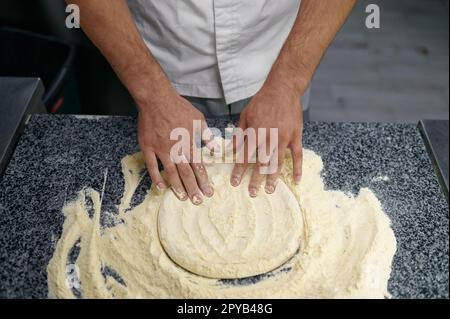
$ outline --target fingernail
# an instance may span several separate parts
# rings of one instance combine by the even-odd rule
[[[160,182],[156,184],[156,187],[159,192],[160,192],[166,189],[166,185],[164,183]]]
[[[250,190],[249,191],[250,197],[256,197],[258,192],[258,190],[256,188],[252,187],[248,189]]]
[[[202,203],[202,197],[199,195],[197,194],[192,197],[192,201],[194,205],[198,205]]]
[[[205,188],[204,193],[207,197],[212,197],[214,193],[214,189],[213,191],[212,187],[209,186]]]
[[[173,189],[174,192],[177,197],[182,201],[188,200],[187,199],[188,197],[186,192],[183,191],[178,189]]]
[[[272,185],[266,185],[265,188],[266,193],[271,194],[273,194],[275,190],[275,187]]]
[[[233,176],[231,180],[231,182],[232,186],[237,187],[235,186],[239,186],[240,182],[240,177],[238,176]]]
[[[298,185],[300,183],[301,179],[301,175],[296,175],[294,178],[295,183]]]

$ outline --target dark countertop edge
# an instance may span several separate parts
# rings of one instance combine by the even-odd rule
[[[6,92],[0,92],[1,101],[6,101],[10,103],[9,108],[7,105],[6,110],[2,110],[6,115],[3,121],[11,121],[8,123],[4,123],[0,120],[0,127],[3,127],[2,131],[4,142],[0,147],[0,177],[3,175],[14,151],[16,146],[31,115],[39,113],[45,113],[45,108],[42,103],[42,98],[45,91],[41,78],[1,77],[0,76],[0,81],[4,82],[8,81],[5,86],[11,90],[16,89],[16,86],[22,87],[28,87],[28,90],[22,98],[16,98],[16,96],[4,96]],[[15,116],[8,116],[8,112],[16,112],[20,113]],[[19,105],[12,103],[14,101],[24,103]]]
[[[449,120],[432,120],[434,121],[421,120],[418,124],[418,128],[421,134],[422,140],[427,150],[429,156],[433,165],[434,170],[442,190],[448,203],[449,201],[449,196],[448,173],[448,166],[447,168],[447,172],[445,172],[445,167],[443,167],[441,150],[436,149],[437,146],[435,141],[436,137],[431,135],[428,129],[428,126],[434,124],[431,122],[446,122],[448,128]],[[439,136],[438,139],[445,139],[448,146],[448,135],[446,136]]]

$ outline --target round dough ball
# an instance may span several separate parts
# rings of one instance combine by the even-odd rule
[[[204,202],[199,206],[193,205],[190,201],[180,202],[172,192],[166,192],[159,210],[158,227],[160,241],[165,251],[174,262],[186,270],[204,277],[223,279],[250,277],[271,271],[284,264],[299,250],[301,233],[303,228],[301,213],[299,205],[291,191],[283,181],[279,181],[274,194],[267,195],[262,188],[256,198],[252,198],[247,194],[251,171],[249,168],[239,187],[232,187],[229,181],[233,166],[232,164],[210,164],[207,168],[209,177],[214,186],[215,193],[212,198],[204,198]]]

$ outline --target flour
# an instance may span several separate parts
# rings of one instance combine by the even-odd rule
[[[80,248],[75,263],[79,278],[81,295],[85,298],[303,298],[381,298],[389,296],[387,285],[391,269],[392,259],[396,249],[396,241],[388,218],[384,213],[375,195],[369,189],[363,188],[357,196],[347,195],[339,191],[326,191],[320,174],[323,165],[321,159],[312,151],[304,150],[303,175],[300,185],[295,185],[292,180],[292,161],[287,155],[281,178],[294,197],[301,213],[298,226],[302,227],[300,232],[293,232],[300,234],[300,248],[294,256],[277,269],[253,283],[238,286],[231,282],[199,276],[185,270],[172,261],[162,247],[158,233],[158,214],[166,194],[159,192],[152,186],[142,203],[135,207],[130,207],[131,200],[144,171],[144,160],[141,153],[125,157],[122,162],[125,185],[124,193],[116,218],[122,221],[111,227],[100,227],[101,204],[100,195],[97,191],[90,189],[80,192],[78,198],[64,207],[65,220],[62,235],[57,244],[52,258],[48,266],[48,280],[49,296],[55,298],[74,298],[75,294],[67,283],[66,266],[69,262],[69,255],[78,241]],[[86,202],[92,202],[94,214],[90,217],[86,208]],[[113,271],[105,272],[106,268]]]

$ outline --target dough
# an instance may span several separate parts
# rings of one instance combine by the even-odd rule
[[[189,201],[183,202],[179,201],[172,192],[167,192],[164,196],[159,212],[159,237],[164,250],[175,263],[194,273],[209,278],[239,278],[253,276],[271,271],[284,263],[294,255],[300,246],[300,239],[303,228],[300,208],[293,194],[283,181],[279,182],[274,194],[268,196],[262,189],[257,198],[250,198],[247,190],[251,175],[251,170],[247,171],[240,186],[232,187],[229,181],[233,167],[232,164],[221,163],[208,165],[208,173],[215,189],[215,195],[211,198],[205,198],[202,205],[196,206]]]
[[[300,250],[289,261],[270,273],[247,280],[219,280],[196,275],[180,267],[169,258],[160,242],[158,232],[158,212],[166,194],[160,193],[153,186],[141,204],[130,208],[131,198],[145,173],[143,156],[139,154],[125,157],[122,163],[125,184],[124,195],[116,212],[102,211],[100,192],[87,188],[82,190],[76,200],[67,204],[63,209],[65,217],[62,233],[56,245],[54,254],[47,268],[49,296],[55,298],[170,298],[362,298],[379,298],[388,297],[387,284],[390,275],[392,259],[396,249],[396,241],[388,219],[374,193],[366,188],[361,189],[357,196],[334,190],[326,190],[320,173],[323,166],[321,158],[312,151],[304,150],[302,182],[297,186],[292,181],[292,161],[287,153],[281,179],[291,191],[301,210]]]

